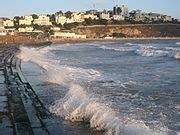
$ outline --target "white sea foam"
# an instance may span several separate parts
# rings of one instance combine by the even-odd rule
[[[176,42],[176,45],[180,45],[180,42]]]
[[[63,85],[69,89],[69,90],[64,98],[58,100],[49,108],[50,112],[58,116],[64,117],[64,118],[73,122],[80,121],[89,121],[91,127],[100,130],[105,130],[106,134],[113,135],[127,134],[128,135],[139,135],[166,134],[166,132],[159,131],[155,131],[146,126],[143,121],[132,119],[121,115],[113,110],[106,102],[102,101],[92,94],[88,94],[77,82],[82,79],[88,81],[93,80],[100,76],[100,72],[92,69],[84,69],[75,67],[71,67],[64,65],[59,65],[56,60],[46,58],[48,51],[52,49],[50,47],[40,48],[42,49],[21,47],[21,53],[17,56],[25,61],[31,61],[37,64],[42,67],[47,71],[48,77],[48,81],[59,84]]]
[[[103,46],[98,46],[102,49],[109,50],[119,51],[123,51],[121,52],[126,51],[133,51],[134,49],[133,48],[125,47],[117,47],[119,48],[115,47]]]
[[[54,105],[49,108],[51,113],[53,113],[58,116],[64,117],[67,120],[69,120],[73,122],[82,121],[89,121],[92,129],[93,128],[94,128],[98,130],[105,130],[107,134],[112,135],[116,135],[125,134],[132,135],[136,134],[141,135],[148,134],[146,135],[157,134],[161,134],[161,132],[156,132],[148,128],[144,123],[144,122],[131,119],[130,118],[120,117],[109,107],[105,104],[100,102],[99,99],[95,98],[93,95],[89,95],[85,92],[81,86],[72,83],[69,88],[70,89],[68,93],[64,98],[57,101],[56,101]]]
[[[180,59],[180,52],[176,52],[174,56],[175,59]]]
[[[140,47],[140,49],[138,49],[137,48],[136,53],[142,56],[152,57],[155,56],[153,57],[162,56],[166,56],[168,53],[168,51],[158,50],[156,50],[156,47],[150,46],[144,46]]]
[[[133,43],[125,43],[125,45],[134,46],[143,46],[143,44]]]

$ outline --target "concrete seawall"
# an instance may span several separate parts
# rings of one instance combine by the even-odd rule
[[[15,53],[19,50],[14,47],[4,47],[1,52],[2,56],[1,58],[2,60],[0,71],[0,134],[3,135],[39,135],[41,134],[46,135],[55,135],[64,134],[57,122],[51,115],[39,99],[35,92],[32,88],[31,86],[24,77],[20,67],[21,61],[15,57]]]

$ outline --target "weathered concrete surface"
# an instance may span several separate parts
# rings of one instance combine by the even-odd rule
[[[8,97],[9,92],[6,86],[7,86],[5,81],[4,70],[5,64],[4,62],[9,58],[11,51],[15,48],[11,46],[0,46],[0,134],[3,135],[11,135],[15,134],[15,130],[13,120],[12,113],[10,108],[9,99],[9,95]]]
[[[0,66],[0,135],[38,135],[42,134],[43,135],[57,135],[64,134],[62,130],[60,128],[58,123],[51,115],[41,102],[29,83],[26,81],[21,72],[20,67],[20,61],[18,60],[14,57],[14,53],[18,50],[16,47],[10,46],[5,46],[7,47],[2,47],[2,51],[0,48],[0,57],[1,61]]]

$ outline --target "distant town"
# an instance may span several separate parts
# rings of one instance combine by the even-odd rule
[[[61,11],[55,13],[50,15],[39,15],[35,14],[23,16],[16,16],[12,19],[7,18],[3,17],[0,18],[0,36],[11,35],[17,35],[28,36],[38,38],[44,38],[48,37],[55,38],[73,38],[77,39],[81,38],[83,39],[87,38],[87,36],[82,34],[78,34],[74,32],[71,31],[73,28],[86,26],[103,25],[113,25],[146,24],[179,24],[180,20],[174,18],[168,15],[166,15],[158,13],[146,13],[140,10],[135,10],[129,11],[128,6],[123,5],[121,6],[114,6],[111,10],[107,11],[105,10],[103,11],[91,10],[83,12],[74,12],[68,11],[64,13]]]

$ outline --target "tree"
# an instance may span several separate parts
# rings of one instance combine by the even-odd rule
[[[119,38],[122,37],[126,37],[126,35],[122,33],[113,33],[112,36],[115,37]]]
[[[56,11],[55,15],[63,15],[63,12],[61,10],[57,12]]]
[[[72,19],[71,18],[72,12],[71,11],[67,11],[65,14],[66,18]]]
[[[51,21],[54,26],[56,22],[55,23],[56,18],[55,20],[55,14],[51,14],[53,15],[49,15],[50,21]]]
[[[73,23],[65,23],[64,26],[65,29],[70,30],[73,28],[75,28],[80,25],[79,23],[75,22]]]
[[[34,14],[32,16],[33,19],[38,19],[38,15]]]

